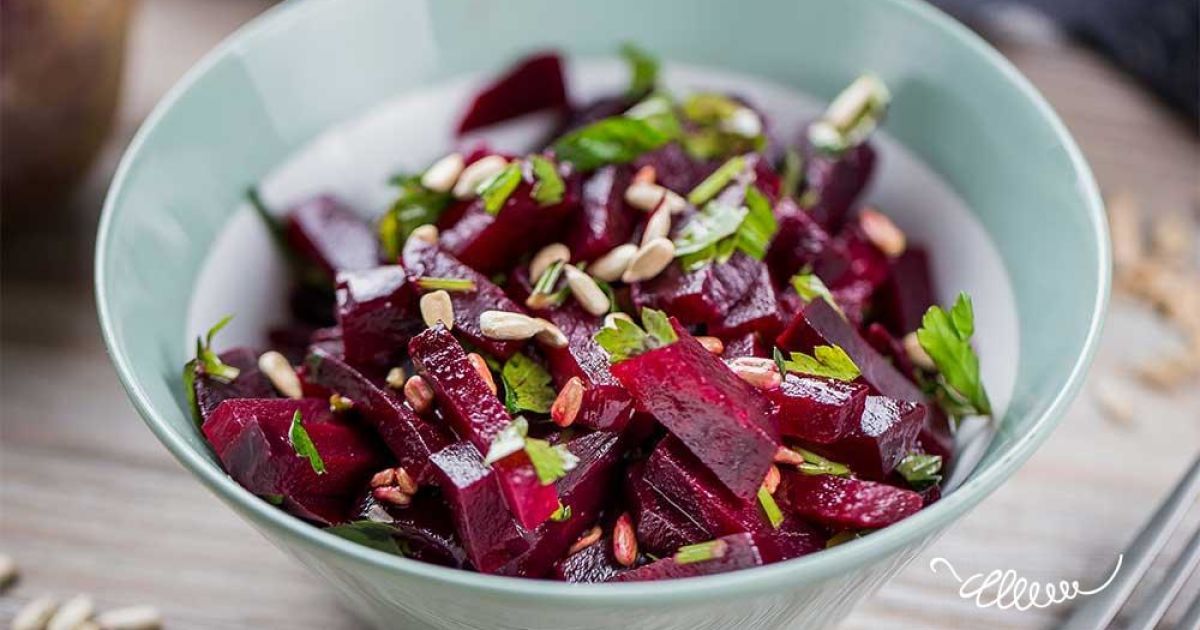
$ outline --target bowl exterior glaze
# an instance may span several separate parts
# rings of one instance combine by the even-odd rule
[[[600,3],[526,0],[490,4],[457,0],[313,0],[283,4],[238,32],[193,69],[162,102],[131,143],[110,190],[96,243],[96,292],[104,337],[123,384],[149,427],[188,470],[268,538],[327,580],[360,616],[381,628],[721,628],[820,627],[834,624],[1011,474],[1048,435],[1081,384],[1100,329],[1109,289],[1109,248],[1101,201],[1085,161],[1052,110],[1015,70],[976,36],[928,6],[907,0],[762,0],[722,3],[693,0],[610,0]],[[623,40],[644,42],[665,58],[761,76],[827,99],[865,68],[877,72],[895,93],[887,130],[940,175],[964,199],[996,244],[1013,286],[1020,332],[1018,376],[1007,413],[982,463],[963,486],[920,514],[863,539],[808,557],[748,571],[674,582],[615,585],[569,585],[472,574],[389,556],[322,533],[252,497],[223,473],[188,415],[178,379],[188,301],[206,253],[248,186],[324,129],[394,95],[463,73],[495,70],[525,51],[554,47],[573,55],[607,55]]]

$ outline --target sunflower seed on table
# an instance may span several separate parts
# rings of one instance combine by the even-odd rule
[[[65,602],[52,616],[46,626],[47,630],[74,630],[81,624],[89,620],[95,612],[94,600],[88,594],[79,594]]]
[[[96,616],[95,623],[104,630],[156,630],[162,627],[163,621],[161,614],[155,607],[141,605],[143,606],[132,606],[105,611]]]
[[[11,624],[11,630],[43,630],[58,608],[57,600],[49,596],[40,596],[28,602],[18,611]]]

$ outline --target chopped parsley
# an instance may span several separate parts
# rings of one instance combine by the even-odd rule
[[[548,413],[556,397],[556,393],[552,386],[552,377],[548,371],[538,363],[524,354],[516,353],[502,367],[501,378],[504,385],[505,405],[510,413],[517,414],[526,411],[541,414]]]
[[[377,226],[378,235],[385,253],[389,259],[395,259],[400,253],[406,240],[413,230],[422,225],[434,223],[451,202],[453,198],[451,194],[429,190],[421,184],[421,174],[393,178],[392,183],[400,188],[399,194],[386,213],[381,217]]]
[[[536,281],[530,297],[525,303],[532,308],[543,308],[561,305],[570,293],[569,287],[565,285],[560,289],[556,290],[566,262],[561,260],[557,260],[549,265]]]
[[[685,270],[692,271],[703,267],[713,262],[724,263],[738,250],[760,261],[765,256],[768,245],[778,228],[768,200],[755,186],[748,186],[746,192],[746,205],[735,207],[716,200],[708,202],[699,213],[693,215],[675,240],[676,254]]]
[[[699,206],[710,200],[728,185],[740,174],[745,170],[747,159],[743,156],[735,156],[727,161],[707,177],[690,192],[687,197],[688,202],[694,205]]]
[[[506,167],[480,184],[477,191],[484,204],[485,211],[493,215],[498,214],[515,189],[520,185],[522,179],[521,164],[515,161],[509,163]]]
[[[689,132],[682,137],[682,142],[686,150],[694,157],[701,159],[714,159],[737,154],[762,151],[766,145],[766,136],[761,133],[752,137],[746,137],[727,128],[726,123],[735,119],[741,110],[747,109],[745,105],[723,94],[707,93],[698,93],[690,96],[681,103],[680,109],[684,118],[691,123]]]
[[[642,308],[642,327],[623,318],[613,318],[613,327],[604,327],[594,335],[594,339],[607,353],[611,363],[617,363],[650,350],[668,345],[677,341],[678,337],[667,316],[661,311],[648,308]]]
[[[798,466],[800,472],[807,475],[829,475],[841,477],[849,476],[851,472],[848,466],[828,459],[804,449],[796,448],[795,450],[801,454],[806,461]]]
[[[218,354],[211,349],[214,336],[232,320],[233,315],[227,315],[209,329],[204,337],[197,337],[195,357],[184,365],[182,377],[187,397],[195,419],[199,420],[200,416],[198,404],[195,398],[195,379],[198,374],[203,374],[221,383],[230,383],[239,376],[240,370],[232,366],[223,363]]]
[[[394,536],[399,533],[395,527],[389,524],[370,520],[360,520],[325,528],[326,532],[376,550],[395,555],[405,555]]]
[[[705,542],[682,546],[677,550],[673,557],[674,561],[678,564],[688,564],[707,561],[723,557],[728,549],[728,542],[718,539]]]
[[[807,268],[791,278],[791,284],[804,302],[808,303],[817,298],[823,299],[840,314],[845,317],[844,313],[829,289],[819,277]]]
[[[775,359],[781,371],[822,377],[846,381],[852,381],[859,377],[861,372],[857,365],[842,348],[836,345],[823,345],[814,347],[812,355],[796,352],[790,352],[790,358],[785,358],[779,350],[775,349]]]
[[[473,292],[477,290],[476,282],[472,279],[468,279],[436,277],[421,277],[416,279],[416,284],[422,289],[431,291],[436,290],[443,290],[451,292]]]
[[[626,94],[631,98],[638,98],[652,92],[657,84],[659,69],[659,63],[657,59],[631,43],[624,43],[620,49],[620,54],[626,61],[630,70],[630,84]]]
[[[314,472],[320,475],[326,473],[326,467],[316,447],[302,423],[301,411],[297,409],[293,416],[288,434],[290,443],[297,456],[307,459]]]
[[[859,539],[874,531],[873,529],[864,529],[862,530],[846,530],[838,533],[829,538],[825,545],[827,549]]]
[[[953,307],[948,312],[935,304],[927,311],[917,332],[917,337],[920,344],[933,361],[939,373],[932,385],[935,399],[956,421],[968,416],[977,415],[990,416],[992,412],[991,404],[981,379],[978,357],[969,343],[974,331],[974,319],[972,301],[966,293],[960,293]]]
[[[535,183],[531,191],[532,198],[542,206],[552,205],[562,202],[565,190],[565,184],[557,169],[556,165],[549,159],[539,155],[533,155],[527,158],[532,170]]]
[[[773,529],[778,529],[784,520],[784,516],[782,512],[771,493],[767,491],[766,487],[760,487],[757,494],[758,500],[763,511]]]
[[[534,468],[540,483],[544,485],[550,485],[563,477],[578,465],[579,459],[562,444],[552,445],[543,439],[527,438],[525,442],[525,451]]]
[[[942,480],[941,470],[943,465],[942,456],[914,452],[907,455],[899,464],[895,470],[916,490],[921,490],[936,484]]]
[[[556,156],[563,161],[570,162],[580,171],[590,171],[608,164],[627,163],[648,152],[663,146],[672,139],[672,135],[664,131],[651,121],[622,116],[603,119],[571,132],[558,139],[553,145]]]
[[[563,504],[560,499],[557,509],[550,515],[549,519],[554,522],[563,522],[569,520],[572,516],[572,510],[570,506]]]

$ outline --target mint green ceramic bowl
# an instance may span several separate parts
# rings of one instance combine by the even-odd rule
[[[1007,62],[974,35],[927,5],[903,0],[793,0],[734,2],[614,0],[586,3],[539,0],[482,3],[462,0],[314,0],[284,4],[240,31],[193,69],[153,112],[124,157],[107,199],[96,247],[96,292],[104,337],[123,384],[150,428],[188,470],[264,535],[328,581],[356,612],[379,627],[510,628],[738,628],[833,624],[1013,473],[1047,436],[1078,389],[1095,345],[1109,291],[1109,249],[1100,196],[1075,144],[1047,104]],[[896,94],[886,130],[958,193],[987,232],[1011,283],[1017,338],[1011,397],[998,434],[978,468],[959,489],[910,519],[862,539],[808,557],[747,571],[690,580],[622,585],[574,585],[497,577],[447,569],[380,553],[322,533],[246,493],[222,472],[188,416],[180,391],[178,372],[186,358],[185,319],[201,263],[247,187],[323,130],[386,99],[459,74],[495,69],[533,47],[557,47],[572,55],[608,54],[620,40],[639,41],[665,58],[763,77],[827,99],[865,68],[881,74]]]

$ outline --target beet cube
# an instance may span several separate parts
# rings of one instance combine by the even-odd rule
[[[623,384],[642,408],[651,413],[716,475],[735,496],[745,498],[752,496],[761,484],[777,447],[777,433],[769,420],[770,405],[762,393],[735,375],[721,360],[710,353],[674,321],[679,339],[675,343],[643,353],[612,366],[613,375]]]
[[[795,558],[825,549],[828,538],[821,530],[793,515],[787,515],[778,528],[767,528],[752,534],[765,563],[771,563]]]
[[[850,208],[866,187],[876,165],[876,153],[867,141],[836,156],[815,149],[808,141],[806,132],[803,142],[806,192],[811,191],[817,200],[809,210],[815,220],[828,231],[835,232],[840,229]]]
[[[751,332],[731,339],[725,340],[724,345],[723,359],[729,360],[741,357],[765,357],[769,355],[769,351],[760,334]]]
[[[769,274],[765,266],[760,263],[758,276],[743,297],[722,315],[708,324],[708,332],[724,339],[733,339],[747,334],[756,332],[768,337],[774,337],[783,328],[784,322],[779,310],[778,299]]]
[[[800,209],[792,199],[785,199],[776,206],[778,229],[769,247],[766,259],[775,281],[782,286],[794,275],[805,267],[817,267],[819,262],[830,249],[831,237],[807,211]]]
[[[813,450],[850,467],[857,475],[871,479],[884,479],[906,455],[915,449],[917,436],[922,427],[925,411],[924,405],[880,396],[867,396],[863,413],[842,438],[831,444],[812,445]]]
[[[651,152],[642,154],[632,163],[634,172],[645,166],[652,166],[655,170],[657,183],[669,189],[685,195],[721,165],[721,161],[705,161],[694,159],[679,143],[671,142]]]
[[[891,262],[889,275],[879,291],[878,297],[880,321],[898,338],[918,329],[925,313],[935,302],[935,290],[930,269],[927,252],[922,248],[910,246],[905,252]]]
[[[593,172],[583,181],[580,207],[567,230],[565,243],[570,249],[574,258],[578,260],[593,260],[605,254],[615,247],[629,241],[639,217],[638,211],[628,206],[624,200],[624,193],[630,181],[630,173],[627,167],[610,165]]]
[[[459,539],[473,565],[481,572],[492,573],[526,550],[529,544],[507,508],[505,499],[492,468],[485,465],[479,451],[469,442],[459,442],[431,455],[432,468],[452,513]]]
[[[610,538],[602,538],[601,540],[555,563],[552,578],[571,583],[595,583],[609,581],[629,569],[617,563],[612,553],[612,544]]]
[[[472,130],[507,120],[525,114],[547,109],[566,110],[568,106],[565,83],[560,58],[554,53],[540,53],[522,59],[504,75],[480,91],[475,97],[458,126],[458,134],[464,134]]]
[[[768,525],[755,498],[743,499],[733,496],[675,437],[668,437],[659,443],[645,464],[644,482],[668,503],[704,529],[710,537],[745,531],[755,531]]]
[[[923,499],[915,492],[876,482],[825,475],[812,476],[790,472],[784,473],[777,496],[799,516],[835,529],[872,529],[887,526],[915,513],[922,508]]]
[[[868,387],[862,384],[820,377],[788,373],[779,387],[767,392],[768,397],[775,403],[776,423],[783,435],[814,443],[831,443],[849,434],[862,416],[868,395]]]
[[[711,296],[715,294],[713,264],[690,272],[685,272],[679,264],[673,262],[668,268],[651,280],[632,284],[632,298],[637,309],[651,308],[663,311],[689,325],[698,324],[717,319],[722,314],[719,305],[714,303]]]
[[[396,458],[399,465],[404,467],[414,479],[420,482],[424,480],[428,469],[430,455],[448,445],[450,441],[444,430],[423,420],[393,391],[378,385],[340,359],[314,347],[306,361],[306,378],[352,400],[355,409],[363,420],[373,428]]]
[[[338,523],[347,520],[354,494],[382,464],[382,458],[371,442],[354,427],[335,418],[324,400],[230,399],[219,404],[203,430],[226,471],[236,481],[251,492],[278,502],[289,512],[306,519],[324,524]],[[289,438],[289,431],[296,411],[301,413],[302,423],[324,464],[325,472],[318,473],[307,458],[298,455]]]
[[[386,372],[388,368],[399,364],[403,358],[408,340],[423,325],[414,307],[417,295],[415,287],[408,279],[404,268],[398,265],[386,265],[362,271],[340,273],[337,280],[337,318],[341,329],[346,362],[372,373]]]
[[[380,257],[377,240],[370,225],[340,201],[328,195],[322,195],[305,201],[289,210],[286,219],[286,234],[288,243],[294,252],[304,260],[314,264],[326,272],[331,280],[338,272],[368,269],[378,264]]]
[[[474,346],[499,359],[507,359],[520,348],[521,342],[495,340],[483,335],[479,322],[480,313],[490,310],[523,312],[522,308],[508,298],[504,292],[486,277],[439,248],[436,244],[427,243],[418,239],[409,239],[404,248],[403,263],[412,278],[427,277],[465,279],[473,280],[477,289],[472,292],[458,292],[453,295],[453,305],[455,320],[455,331]]]
[[[224,364],[239,370],[238,377],[227,383],[205,374],[202,366],[197,365],[192,384],[193,392],[202,423],[206,422],[220,403],[228,399],[243,398],[265,399],[278,397],[275,388],[257,366],[257,355],[249,348],[236,348],[220,353],[219,357]]]
[[[627,426],[633,411],[632,398],[612,375],[607,355],[593,337],[602,324],[601,318],[589,314],[575,300],[558,308],[541,314],[561,329],[568,339],[566,348],[544,348],[556,386],[560,389],[571,377],[579,377],[586,386],[579,414],[574,422],[580,426],[594,430],[620,432]]]
[[[712,536],[703,526],[694,521],[660,495],[644,479],[644,465],[640,465],[635,469],[631,470],[626,481],[626,495],[630,510],[636,524],[637,538],[640,546],[644,551],[660,556],[670,555],[681,546],[704,541]]]
[[[674,557],[665,558],[614,577],[612,581],[619,582],[643,581],[704,576],[764,565],[765,561],[761,550],[751,534],[742,533],[722,537],[711,542],[710,558],[691,562],[681,563]]]

